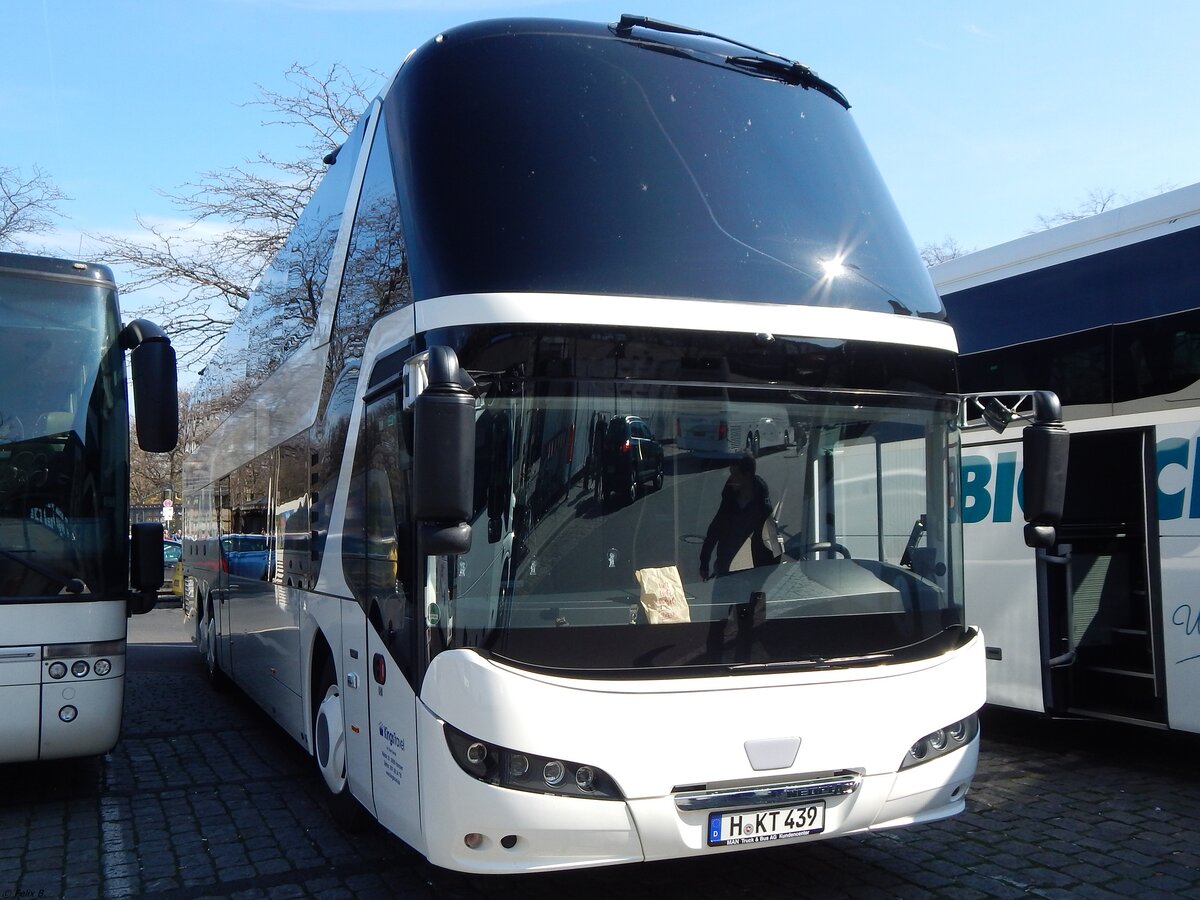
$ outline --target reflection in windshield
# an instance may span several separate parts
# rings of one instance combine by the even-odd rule
[[[852,407],[831,394],[756,394],[751,402],[713,391],[708,400],[661,386],[642,398],[622,401],[556,395],[542,388],[536,398],[497,397],[484,403],[478,447],[485,460],[509,459],[477,501],[474,545],[456,564],[451,645],[470,645],[526,664],[588,670],[814,663],[850,657],[908,658],[941,651],[925,645],[961,623],[955,532],[947,518],[948,473],[956,463],[950,410],[856,397]],[[676,435],[687,416],[723,417],[750,437],[745,448],[726,460],[715,460],[685,448]],[[786,423],[787,439],[765,450],[752,437],[768,421]],[[920,521],[919,548],[909,545]],[[490,465],[477,458],[477,474]]]
[[[120,367],[111,364],[117,330],[115,297],[108,287],[7,275],[0,279],[0,435],[0,596],[75,595],[125,585],[127,560],[96,552],[98,547],[116,545],[119,520],[116,493],[124,487],[126,475],[127,417]]]

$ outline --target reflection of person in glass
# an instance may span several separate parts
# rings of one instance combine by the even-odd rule
[[[596,498],[600,499],[601,488],[602,458],[607,421],[605,415],[598,412],[593,414],[589,429],[588,453],[584,473],[583,488],[585,492],[589,489],[589,482],[593,485]]]
[[[700,553],[700,572],[702,579],[728,574],[732,570],[768,565],[776,561],[778,552],[767,544],[763,529],[772,516],[768,485],[756,472],[756,462],[751,454],[747,453],[732,461],[719,507],[708,528]],[[715,557],[711,571],[708,563],[715,548]]]

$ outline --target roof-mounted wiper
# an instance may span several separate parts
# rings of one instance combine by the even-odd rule
[[[725,58],[728,64],[749,70],[768,77],[777,78],[785,83],[818,90],[848,109],[850,105],[845,97],[836,87],[820,78],[808,67],[798,62],[782,60],[774,57],[731,56]]]
[[[795,85],[820,91],[848,109],[850,105],[845,97],[836,87],[822,79],[809,67],[778,54],[760,49],[715,33],[641,16],[623,14],[613,30],[619,37],[631,37],[634,28],[642,28],[653,31],[714,39],[750,51],[754,56],[724,56],[727,64],[770,77]]]

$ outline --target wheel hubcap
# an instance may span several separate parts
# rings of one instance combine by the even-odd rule
[[[340,794],[345,786],[345,739],[340,695],[335,686],[330,685],[318,709],[315,726],[315,753],[321,774],[329,790],[334,794]]]

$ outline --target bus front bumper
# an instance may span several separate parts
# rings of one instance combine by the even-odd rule
[[[824,799],[824,828],[818,833],[734,845],[710,846],[708,840],[709,814],[719,810],[681,809],[674,795],[618,801],[580,799],[512,790],[475,781],[446,759],[451,767],[438,774],[454,785],[442,799],[454,798],[453,804],[431,802],[427,795],[422,802],[426,840],[425,854],[433,864],[460,871],[487,874],[546,871],[708,855],[811,841],[943,819],[960,813],[977,764],[979,737],[960,750],[903,771],[860,777],[853,793]]]

